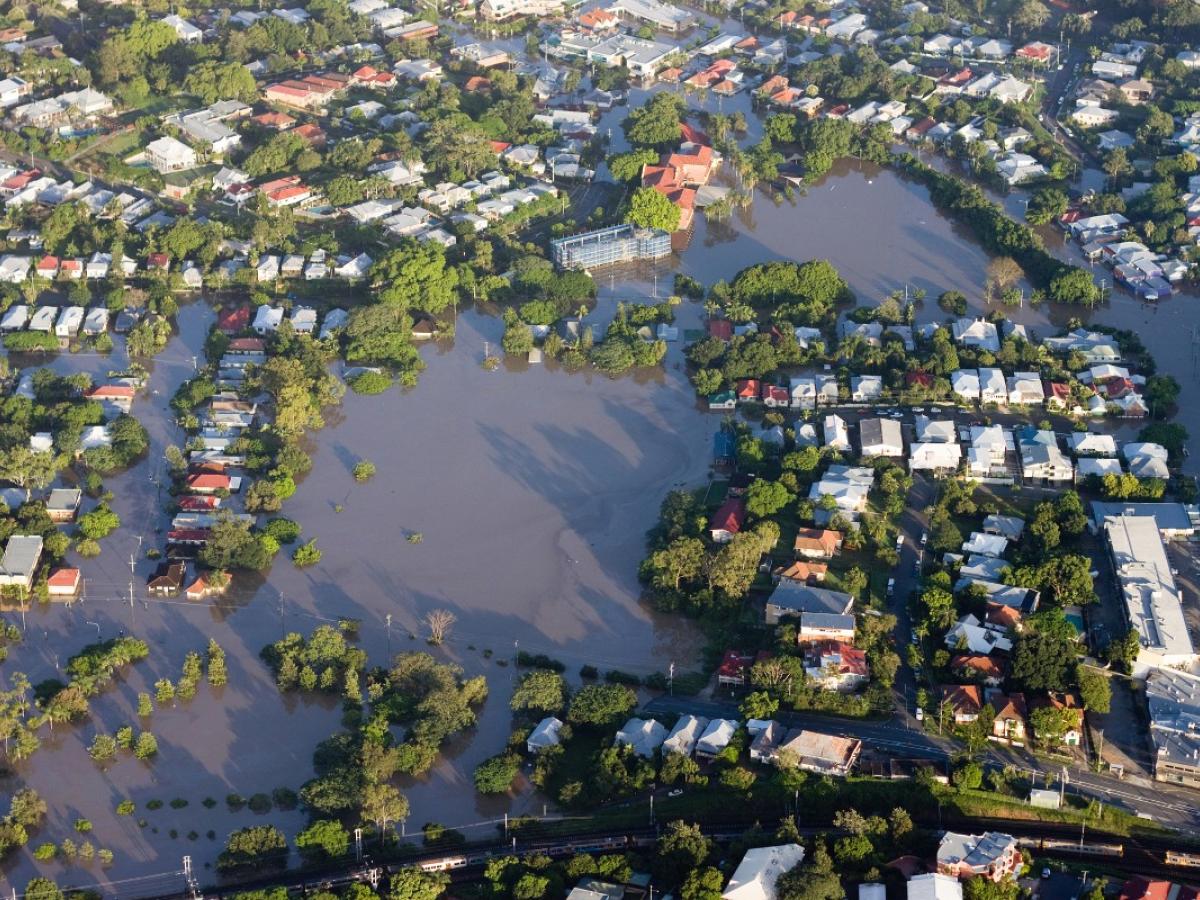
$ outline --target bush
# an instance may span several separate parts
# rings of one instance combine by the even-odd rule
[[[272,793],[271,797],[275,807],[282,811],[289,811],[293,810],[297,807],[299,800],[298,795],[290,789],[286,788],[276,788]]]
[[[642,680],[638,675],[617,670],[610,670],[605,673],[605,680],[610,683],[615,684],[627,685],[635,687],[642,685]]]
[[[322,553],[316,546],[316,540],[315,538],[296,548],[292,555],[292,560],[297,567],[303,567],[316,564],[321,560]]]
[[[242,809],[246,804],[245,800],[240,794],[232,793],[227,795],[225,801],[228,809],[232,812],[236,812]]]
[[[301,533],[301,527],[299,523],[286,518],[276,517],[268,520],[264,529],[265,533],[281,544],[290,544],[296,541]]]
[[[351,390],[358,394],[367,395],[379,394],[389,389],[393,383],[390,376],[382,372],[365,371],[352,378],[348,383]]]
[[[133,801],[126,799],[119,803],[116,808],[116,814],[124,816],[131,816],[135,811],[136,807]]]
[[[260,792],[253,795],[249,801],[248,806],[251,811],[260,814],[268,813],[272,807],[272,801],[269,795]]]
[[[599,675],[597,668],[589,664],[584,664],[580,670],[580,677],[586,679],[596,679]]]
[[[563,663],[544,654],[531,654],[526,651],[518,651],[516,658],[516,664],[519,666],[547,669],[561,674],[566,668]]]
[[[218,860],[218,870],[227,871],[250,865],[266,862],[283,862],[286,858],[287,842],[281,831],[273,826],[252,826],[232,832]]]
[[[376,474],[376,467],[371,461],[364,460],[357,463],[353,469],[353,476],[356,481],[361,483],[368,480]]]
[[[519,772],[520,764],[520,758],[514,754],[508,753],[495,756],[485,761],[475,770],[474,777],[475,786],[480,793],[489,794],[504,793],[508,791]]]

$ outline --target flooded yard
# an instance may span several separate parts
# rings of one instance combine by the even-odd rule
[[[339,705],[280,696],[258,651],[286,630],[303,631],[346,616],[362,620],[361,644],[377,665],[399,649],[423,649],[421,617],[432,608],[451,609],[459,619],[440,655],[488,678],[491,692],[476,729],[450,746],[429,776],[400,785],[411,801],[410,832],[430,820],[461,828],[510,811],[541,811],[542,799],[527,791],[514,801],[476,796],[470,773],[507,740],[510,723],[507,701],[516,670],[502,663],[522,648],[564,660],[573,679],[583,663],[644,673],[695,664],[700,639],[685,622],[656,616],[639,603],[636,569],[664,492],[704,481],[719,415],[700,411],[681,367],[681,347],[672,347],[664,371],[616,379],[519,363],[489,373],[480,367],[487,341],[494,350],[504,328],[499,317],[475,310],[460,314],[455,342],[423,349],[428,365],[417,388],[371,397],[347,396],[309,443],[315,466],[283,509],[325,553],[321,564],[300,571],[282,553],[265,578],[243,577],[221,605],[145,598],[146,547],[161,545],[166,518],[163,448],[183,440],[167,405],[177,385],[190,375],[214,314],[204,303],[192,303],[179,312],[179,334],[153,364],[149,390],[133,408],[152,436],[152,454],[132,470],[107,482],[124,527],[103,542],[103,555],[81,563],[88,587],[80,605],[39,607],[27,615],[28,636],[0,672],[26,671],[34,682],[52,676],[82,645],[123,631],[148,640],[152,655],[96,702],[93,722],[44,734],[45,746],[18,774],[50,803],[51,817],[32,843],[63,840],[79,816],[93,821],[95,843],[116,853],[107,873],[15,856],[4,875],[17,886],[40,870],[66,884],[129,879],[122,892],[131,895],[182,886],[180,858],[189,853],[204,882],[230,829],[271,821],[293,836],[304,820],[301,812],[229,812],[224,797],[298,787],[309,778],[315,743],[339,729]],[[925,190],[884,171],[850,162],[802,196],[776,204],[764,197],[725,223],[699,224],[690,246],[677,260],[660,262],[655,273],[601,275],[600,319],[610,315],[616,301],[666,296],[675,268],[708,283],[764,260],[828,258],[866,304],[906,285],[927,290],[918,320],[943,319],[935,297],[945,289],[961,290],[982,313],[981,289],[988,255],[931,207]],[[86,755],[93,733],[135,721],[136,695],[162,677],[177,678],[185,652],[202,649],[210,636],[228,653],[229,685],[216,691],[202,685],[195,700],[155,713],[146,724],[159,739],[160,756],[149,766],[128,758],[102,769]],[[1148,308],[1120,292],[1091,319],[1139,331],[1164,370],[1181,379],[1185,425],[1200,411],[1191,361],[1191,295]],[[124,363],[120,343],[112,358],[64,354],[52,359],[55,370],[103,373]],[[1045,335],[1082,310],[1025,308],[1009,314]],[[357,485],[349,471],[364,458],[378,466],[374,480]],[[700,325],[701,305],[689,302],[678,309],[684,329]],[[139,806],[133,818],[116,816],[115,805],[128,797]],[[144,806],[155,798],[168,805],[150,813]]]

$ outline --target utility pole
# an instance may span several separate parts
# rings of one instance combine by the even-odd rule
[[[129,583],[129,600],[131,611],[131,621],[135,618],[134,596],[134,585],[132,579]]]
[[[280,619],[281,631],[281,638],[286,637],[285,615],[284,606],[284,598],[281,594],[278,600],[277,607]]]
[[[387,656],[390,661],[391,655],[391,636],[392,614],[388,613],[385,617],[387,637]]]
[[[673,680],[675,668],[675,664],[672,660],[669,666],[668,680],[669,688],[669,694],[673,697]]]
[[[355,828],[354,832],[356,861],[361,862],[363,858],[363,852],[362,837],[363,833],[361,828]]]

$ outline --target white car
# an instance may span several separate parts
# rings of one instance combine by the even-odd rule
[[[923,532],[920,541],[921,546],[925,546],[927,544],[927,540],[928,536],[927,532]]]
[[[904,543],[904,538],[903,534],[898,534],[896,540],[896,551],[898,552],[902,551]]]
[[[923,721],[924,717],[924,713],[922,708],[917,707],[915,711],[915,717],[917,721]]]

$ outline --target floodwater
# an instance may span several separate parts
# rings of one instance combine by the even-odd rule
[[[476,311],[461,315],[454,347],[427,347],[428,368],[416,389],[373,397],[348,396],[309,443],[315,465],[284,509],[325,552],[320,565],[298,571],[282,552],[266,578],[245,576],[223,605],[145,598],[146,547],[160,545],[165,524],[162,449],[182,440],[167,406],[176,386],[189,375],[213,316],[206,305],[194,302],[179,312],[179,335],[153,365],[149,391],[134,407],[154,443],[150,458],[107,483],[124,526],[104,542],[100,558],[81,562],[88,584],[82,604],[38,608],[27,615],[28,640],[13,651],[2,672],[26,671],[34,681],[52,676],[79,647],[122,630],[148,640],[152,655],[94,703],[94,722],[59,730],[18,774],[51,804],[50,818],[33,843],[72,837],[75,818],[92,820],[96,845],[114,850],[116,862],[107,872],[36,863],[26,854],[10,860],[5,874],[18,886],[39,870],[75,884],[134,878],[129,893],[161,890],[184,856],[190,853],[197,870],[213,863],[230,829],[270,821],[292,835],[304,824],[302,813],[229,813],[224,796],[299,787],[310,775],[315,744],[339,729],[339,704],[280,696],[257,653],[285,629],[303,631],[347,616],[363,621],[361,644],[377,665],[401,649],[427,649],[419,619],[432,608],[451,609],[460,619],[438,656],[488,676],[491,693],[475,729],[448,747],[433,773],[401,785],[412,805],[410,828],[431,820],[458,827],[491,821],[505,812],[541,812],[543,800],[526,791],[513,800],[477,797],[470,778],[477,763],[502,749],[512,725],[507,703],[516,669],[507,664],[519,648],[564,660],[572,677],[583,663],[648,674],[677,662],[682,671],[697,657],[698,639],[687,623],[654,615],[639,603],[636,569],[662,497],[673,485],[701,482],[709,466],[713,420],[698,411],[674,350],[667,370],[619,379],[520,365],[489,373],[480,366],[486,342],[496,347],[503,329],[499,318]],[[215,692],[203,685],[194,701],[155,713],[147,724],[159,740],[160,754],[151,766],[128,758],[102,769],[85,754],[92,735],[135,721],[136,695],[162,676],[175,678],[187,650],[202,650],[211,635],[227,650],[230,685]],[[108,372],[112,362],[100,356],[62,354],[49,362],[58,371]],[[349,470],[362,458],[375,462],[379,473],[368,485],[355,484]],[[128,796],[140,807],[133,820],[114,815],[115,805]],[[157,812],[143,809],[154,798],[168,804]],[[424,535],[419,545],[404,540],[412,530]],[[700,310],[691,306],[683,314],[695,324]],[[182,810],[168,806],[175,797],[190,801]],[[128,601],[133,556],[134,603]]]
[[[693,665],[700,642],[686,622],[656,616],[639,603],[635,571],[662,496],[673,486],[703,481],[718,415],[700,411],[681,368],[682,348],[672,347],[664,370],[616,379],[515,362],[489,373],[479,363],[503,332],[494,310],[462,313],[453,344],[425,347],[428,368],[416,389],[373,397],[348,396],[309,440],[315,466],[283,508],[325,552],[320,565],[298,571],[282,553],[265,578],[243,576],[222,605],[145,598],[146,547],[161,545],[166,520],[162,448],[183,440],[167,405],[177,385],[190,375],[214,315],[203,302],[181,309],[177,336],[151,367],[149,390],[134,407],[153,441],[150,457],[108,483],[123,524],[98,559],[81,562],[88,586],[82,604],[38,608],[27,615],[27,636],[0,672],[26,671],[34,681],[53,676],[69,656],[91,641],[124,631],[147,639],[153,653],[95,702],[92,722],[57,730],[18,775],[47,799],[52,813],[32,844],[72,837],[75,818],[91,819],[95,844],[114,850],[116,862],[107,872],[14,856],[2,873],[19,887],[37,871],[78,886],[104,880],[131,897],[181,886],[181,857],[190,855],[204,882],[229,830],[271,821],[292,836],[304,822],[301,812],[230,813],[224,796],[299,787],[309,776],[315,743],[340,728],[337,702],[280,696],[257,653],[285,630],[306,631],[346,616],[362,620],[361,643],[375,665],[402,649],[425,649],[419,620],[432,608],[450,609],[459,620],[438,656],[488,676],[491,693],[476,728],[448,747],[430,775],[401,784],[412,805],[408,829],[432,820],[484,835],[503,812],[540,812],[544,800],[526,789],[515,798],[479,798],[470,783],[474,766],[503,747],[511,725],[507,701],[516,672],[502,662],[521,648],[562,659],[572,677],[582,663],[643,673]],[[978,312],[988,255],[930,206],[926,190],[889,172],[849,161],[805,194],[776,202],[765,195],[724,223],[699,222],[691,244],[678,258],[644,270],[600,275],[599,321],[610,315],[616,301],[665,295],[676,268],[709,283],[763,260],[828,258],[866,304],[908,285],[928,292],[917,319],[944,319],[935,297],[945,289],[962,290]],[[85,754],[92,735],[135,720],[135,696],[161,677],[177,677],[185,651],[202,649],[211,636],[227,650],[230,685],[154,714],[147,725],[159,739],[160,755],[150,766],[128,758],[102,769]],[[1181,422],[1200,411],[1191,364],[1191,295],[1148,307],[1118,291],[1091,319],[1139,331],[1160,365],[1183,382]],[[82,354],[51,357],[55,370],[103,374],[124,362],[121,342],[111,358]],[[1085,310],[1027,307],[1008,314],[1044,335]],[[376,463],[375,480],[356,485],[349,471],[362,458]],[[697,327],[702,309],[694,302],[678,307],[679,325]],[[140,807],[133,819],[115,816],[114,806],[127,796]],[[146,812],[152,798],[168,805]]]

